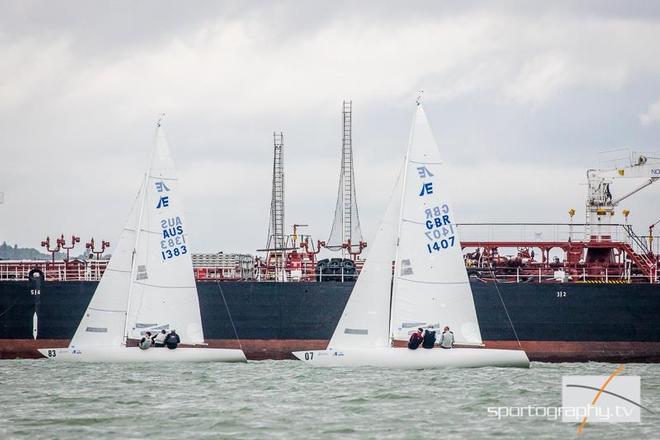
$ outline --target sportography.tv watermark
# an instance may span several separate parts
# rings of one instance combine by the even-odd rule
[[[653,413],[653,411],[641,405],[641,380],[639,376],[619,376],[625,367],[620,366],[609,376],[563,376],[562,381],[562,406],[500,406],[487,408],[487,416],[498,419],[509,418],[540,418],[548,420],[560,420],[566,423],[579,423],[578,432],[582,432],[587,423],[631,423],[640,422],[642,412]]]

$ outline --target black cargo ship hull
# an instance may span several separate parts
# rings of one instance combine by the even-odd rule
[[[516,348],[519,340],[531,360],[554,361],[660,362],[660,284],[527,283],[495,284],[472,280],[472,289],[483,339],[487,347]],[[249,359],[276,359],[291,358],[291,351],[325,348],[332,334],[350,294],[352,283],[328,282],[315,283],[209,282],[197,282],[205,338],[211,347],[239,347],[239,342]],[[44,282],[36,295],[30,282],[0,282],[0,358],[22,358],[39,357],[36,348],[67,346],[95,290],[97,282]],[[33,338],[33,317],[36,310],[38,314],[37,338]],[[506,315],[500,295],[514,324],[515,334]]]

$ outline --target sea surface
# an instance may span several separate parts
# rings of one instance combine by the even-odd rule
[[[622,375],[641,375],[641,403],[656,414],[642,411],[642,423],[587,424],[582,434],[577,434],[578,424],[535,415],[504,416],[510,407],[561,407],[562,375],[610,375],[618,365],[605,363],[557,364],[533,363],[529,370],[497,368],[405,371],[359,368],[316,369],[297,361],[266,361],[241,364],[66,364],[49,361],[0,361],[0,439],[289,439],[293,438],[334,439],[354,438],[377,439],[501,438],[550,439],[560,438],[627,439],[660,439],[660,364],[626,364]]]

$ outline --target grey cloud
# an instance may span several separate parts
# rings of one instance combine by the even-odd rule
[[[425,2],[416,7],[404,2],[80,2],[0,2],[0,190],[6,193],[0,212],[0,238],[32,246],[47,233],[71,232],[113,238],[120,229],[145,163],[156,116],[165,110],[167,131],[181,171],[195,246],[201,250],[251,251],[263,245],[267,228],[272,130],[285,131],[289,222],[308,222],[316,239],[327,238],[333,211],[339,162],[341,99],[354,99],[356,173],[362,222],[368,237],[375,229],[405,147],[416,89],[425,88],[427,113],[447,160],[463,172],[455,177],[463,191],[457,204],[469,220],[564,220],[566,207],[583,204],[582,170],[595,165],[597,151],[624,145],[657,151],[660,124],[641,124],[639,117],[660,99],[659,7],[651,2],[553,2],[547,6],[532,2]],[[656,213],[641,202],[633,211],[641,226]],[[658,194],[650,188],[639,200]]]

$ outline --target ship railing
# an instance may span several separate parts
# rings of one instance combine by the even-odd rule
[[[494,223],[463,223],[457,224],[462,241],[490,243],[488,242],[558,242],[581,241],[609,241],[629,242],[633,241],[631,236],[632,228],[629,224],[609,224],[597,225],[582,223],[539,223],[498,222]]]
[[[316,262],[303,262],[299,268],[286,268],[284,277],[277,271],[273,267],[261,266],[255,268],[255,279],[259,281],[280,282],[327,282],[331,281],[342,282],[349,282],[356,281],[359,274],[359,270],[349,272],[344,270],[343,265],[337,273],[329,274],[325,274],[316,270]]]
[[[99,281],[101,278],[108,264],[108,260],[75,260],[67,262],[63,261],[57,261],[55,262],[43,260],[36,261],[32,260],[2,260],[0,263],[0,280],[7,281],[24,281],[29,280],[30,274],[35,270],[41,271],[46,281]]]
[[[471,278],[476,278],[485,281],[492,281],[505,283],[622,283],[648,284],[660,282],[657,269],[651,278],[641,273],[633,273],[631,264],[627,264],[622,268],[603,268],[598,273],[594,273],[585,268],[574,270],[567,268],[514,268],[506,268],[502,267],[492,268],[468,268],[468,273]]]

